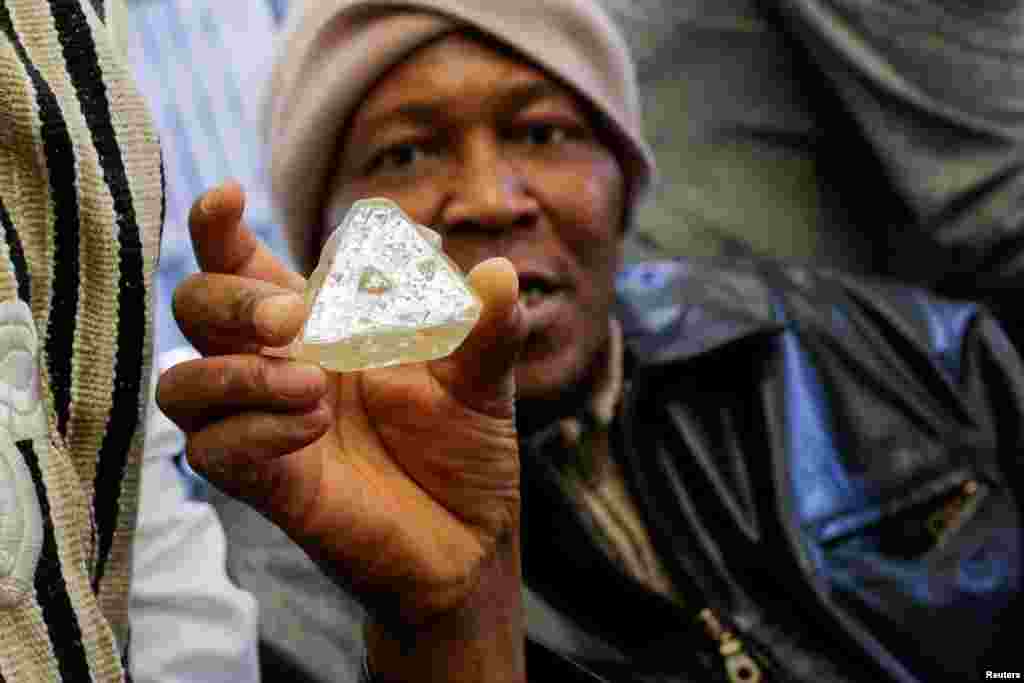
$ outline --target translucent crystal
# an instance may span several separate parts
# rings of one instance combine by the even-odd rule
[[[286,356],[316,362],[329,369],[342,372],[431,360],[449,355],[462,343],[478,319],[482,305],[458,268],[441,250],[440,235],[411,221],[396,204],[386,199],[367,199],[356,202],[325,244],[318,266],[307,283],[306,297],[312,310],[298,339],[285,350]]]

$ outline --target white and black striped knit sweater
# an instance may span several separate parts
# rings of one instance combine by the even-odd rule
[[[158,251],[163,195],[159,144],[144,104],[134,87],[125,57],[121,0],[0,0],[0,682],[115,681],[128,679],[121,656],[127,651],[127,598],[152,341],[151,285]]]

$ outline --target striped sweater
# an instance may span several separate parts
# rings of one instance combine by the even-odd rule
[[[122,36],[124,8],[115,0],[0,0],[0,681],[115,681],[127,679],[122,656],[127,650],[127,600],[152,339],[151,287],[158,251],[163,195],[159,145],[143,102],[131,84]]]

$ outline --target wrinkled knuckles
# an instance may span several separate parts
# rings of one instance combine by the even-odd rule
[[[193,273],[180,282],[173,291],[171,305],[173,317],[181,330],[188,337],[194,325],[193,320],[197,312],[194,293],[201,286],[200,282],[203,275],[199,273]]]
[[[226,462],[226,457],[211,449],[197,446],[194,436],[189,435],[186,441],[185,453],[186,461],[191,469],[204,478],[220,487],[230,470]]]
[[[257,310],[261,302],[268,297],[266,292],[246,287],[241,287],[236,292],[230,308],[231,313],[230,320],[233,325],[240,329],[258,329],[257,320]]]
[[[269,396],[267,373],[257,358],[247,359],[241,363],[238,358],[217,358],[208,363],[208,370],[205,380],[210,390],[211,395],[219,397],[225,402],[232,401],[244,395]]]
[[[190,370],[189,366],[202,361],[186,361],[163,372],[158,379],[155,395],[156,404],[163,413],[182,430],[186,432],[192,431],[194,423],[192,413],[197,402],[187,380],[188,374]]]
[[[186,446],[186,458],[191,468],[201,476],[232,497],[236,497],[255,505],[261,496],[254,489],[263,479],[263,468],[239,464],[227,449],[198,445],[194,439],[190,439]]]
[[[325,401],[320,400],[314,409],[300,414],[293,418],[296,423],[294,429],[296,441],[303,447],[312,443],[325,434],[330,427],[332,414]]]
[[[287,401],[296,400],[310,400],[320,398],[326,392],[326,379],[325,374],[318,366],[307,364],[274,359],[276,360],[266,360],[261,364],[264,368],[260,382],[268,392]]]
[[[324,402],[320,401],[310,410],[297,413],[271,413],[265,412],[243,413],[210,425],[194,435],[196,448],[207,448],[233,455],[241,463],[258,463],[273,459],[304,448],[324,434],[329,425],[329,410]]]
[[[256,402],[273,402],[277,399],[317,398],[323,390],[315,377],[311,377],[301,368],[294,368],[289,362],[252,355],[212,359],[205,380],[210,388],[210,394],[225,402],[243,401],[249,404]]]

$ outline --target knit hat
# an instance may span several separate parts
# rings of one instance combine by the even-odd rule
[[[572,88],[604,118],[616,141],[615,149],[627,180],[629,216],[647,188],[655,171],[653,154],[642,138],[640,105],[635,73],[625,40],[597,0],[311,0],[293,3],[269,87],[267,131],[271,192],[282,219],[292,255],[306,273],[316,265],[316,240],[321,230],[338,143],[352,114],[377,80],[416,49],[449,32],[467,28],[478,30],[505,44]]]

